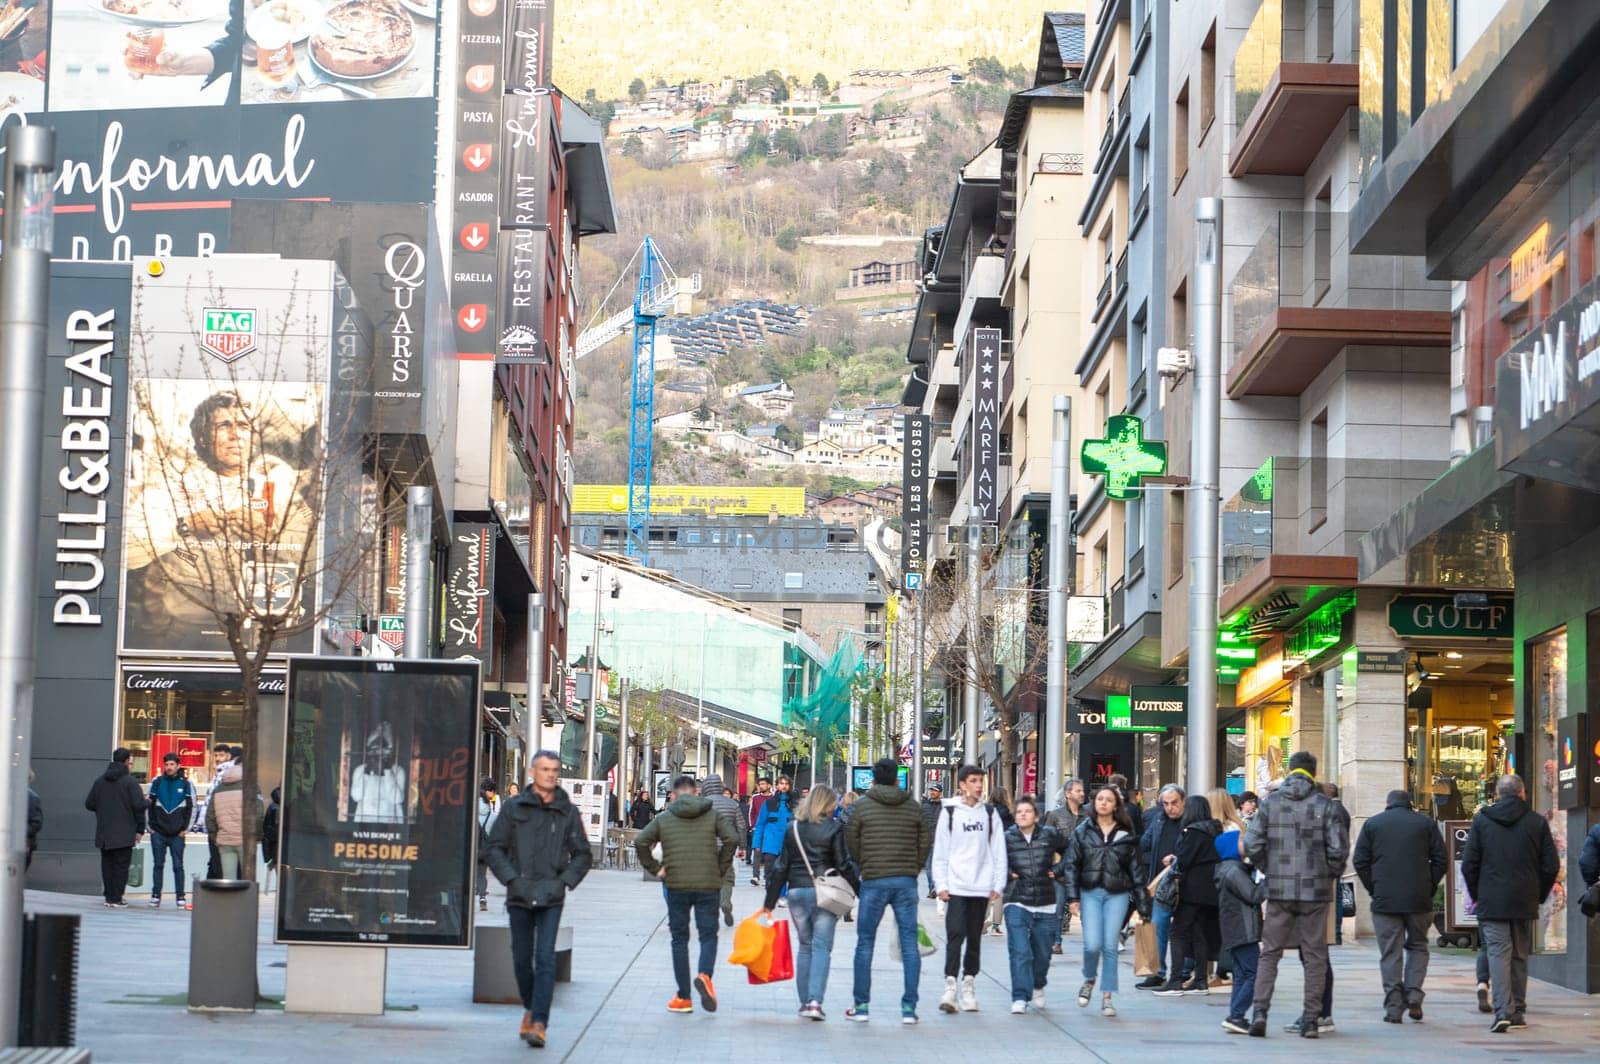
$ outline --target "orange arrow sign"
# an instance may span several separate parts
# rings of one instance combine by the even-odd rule
[[[476,332],[481,330],[487,321],[487,304],[469,304],[462,307],[457,316],[458,324],[465,332]]]
[[[462,246],[469,251],[481,251],[486,248],[489,237],[489,227],[484,223],[469,223],[461,229],[459,238]]]
[[[463,164],[469,172],[480,173],[489,167],[493,159],[493,145],[480,143],[468,145],[463,152],[462,157]]]
[[[465,84],[468,89],[479,94],[487,92],[492,88],[495,77],[494,65],[486,64],[469,67],[465,74]]]

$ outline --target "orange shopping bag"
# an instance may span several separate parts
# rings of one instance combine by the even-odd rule
[[[751,984],[759,984],[777,982],[794,978],[795,973],[793,955],[789,935],[789,923],[785,920],[778,920],[773,922],[770,929],[772,933],[768,969],[759,975],[755,967],[750,967],[748,979]]]
[[[740,923],[735,929],[733,949],[728,959],[731,964],[746,966],[750,970],[752,982],[763,981],[771,965],[774,940],[773,925],[764,922],[762,913],[758,912]],[[762,979],[755,979],[758,972]]]

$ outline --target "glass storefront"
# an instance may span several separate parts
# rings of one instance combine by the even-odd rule
[[[1529,728],[1532,739],[1532,765],[1525,767],[1522,773],[1530,791],[1533,809],[1548,819],[1562,871],[1553,890],[1542,906],[1535,934],[1535,951],[1543,953],[1566,953],[1566,902],[1571,872],[1567,858],[1567,816],[1560,808],[1557,791],[1558,721],[1567,715],[1567,634],[1564,627],[1529,645]]]
[[[282,757],[284,706],[282,672],[263,674],[258,687],[260,720],[259,739],[254,743],[246,741],[243,723],[244,703],[237,672],[148,668],[131,668],[124,671],[118,742],[132,751],[130,767],[135,779],[147,783],[167,751],[177,752],[190,778],[203,794],[209,789],[213,773],[210,749],[218,743],[243,746],[250,757],[252,749],[257,752],[262,791],[267,794],[277,783]]]

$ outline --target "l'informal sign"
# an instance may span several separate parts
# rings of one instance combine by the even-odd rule
[[[1509,595],[1489,595],[1484,606],[1458,606],[1454,594],[1397,594],[1389,603],[1387,612],[1389,628],[1398,636],[1412,638],[1433,637],[1483,639],[1495,638],[1510,639],[1514,634],[1513,597]]]

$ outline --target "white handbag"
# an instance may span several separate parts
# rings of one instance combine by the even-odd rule
[[[818,907],[837,916],[845,916],[855,907],[857,900],[856,892],[845,877],[836,870],[830,869],[818,876],[811,865],[798,831],[798,821],[793,828],[797,848],[815,887]]]

